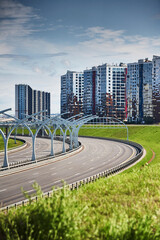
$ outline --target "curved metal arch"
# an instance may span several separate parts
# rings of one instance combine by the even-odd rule
[[[6,138],[3,131],[0,129],[0,133],[2,136],[4,143],[6,139]]]
[[[46,124],[41,124],[43,125],[40,125],[38,129],[37,129],[35,134],[34,137],[34,143],[35,145],[35,140],[39,131],[42,127],[46,127],[44,128],[48,129],[51,139],[51,150],[50,155],[53,156],[54,155],[53,150],[53,140],[52,133],[50,129]]]
[[[22,124],[23,125],[28,129],[31,134],[32,138],[33,141],[33,134],[29,126],[25,123],[18,122],[18,123],[11,128],[7,136],[5,141],[5,145],[4,158],[3,167],[8,167],[9,166],[8,159],[8,151],[7,153],[8,149],[8,142],[11,134],[14,130],[15,129],[20,125]]]
[[[126,127],[127,133],[127,140],[129,140],[129,133],[127,125],[121,120],[117,118],[113,117],[97,117],[101,119],[102,118],[103,119],[107,119],[113,121],[114,124],[114,122],[117,123],[121,123],[119,124],[124,126],[125,129]],[[112,125],[112,124],[111,123],[111,125]]]
[[[77,122],[76,120],[75,126],[72,132],[74,140],[75,146],[78,147],[78,134],[81,127],[83,125],[87,122],[93,119],[97,118],[99,117],[95,116],[91,115],[93,116],[89,115],[85,117],[83,117],[79,122],[78,120],[78,125],[76,124]]]
[[[55,135],[55,134],[58,129],[60,129],[61,133],[62,131],[63,139],[63,143],[62,152],[64,153],[66,151],[65,148],[65,137],[64,132],[60,125],[57,125],[57,126],[54,131],[53,134],[53,139]]]
[[[93,115],[95,119],[97,116],[91,114],[86,116],[79,118],[81,119],[74,120],[73,123],[75,125],[81,124],[81,122],[86,121],[84,120],[90,118],[88,117],[93,117]],[[86,122],[89,121],[88,119]]]
[[[33,142],[34,136],[30,128],[25,121],[29,118],[31,117],[28,116],[25,118],[21,120],[20,120],[17,118],[8,114],[4,113],[3,114],[9,117],[11,117],[15,119],[17,121],[13,123],[15,123],[15,124],[10,130],[8,136],[6,137],[5,144],[4,158],[3,167],[9,167],[8,158],[8,141],[10,137],[10,136],[14,129],[15,129],[20,125],[25,126],[29,131],[32,137],[32,160],[36,160],[34,159],[34,155],[35,155]],[[38,113],[37,114],[33,114],[33,115],[37,115]]]
[[[69,126],[66,128],[64,135],[65,133],[65,139],[66,137],[67,131],[69,131],[70,135],[70,150],[74,149],[73,148],[72,143],[72,132]]]
[[[5,146],[5,156],[3,164],[4,168],[9,166],[7,153],[8,141],[10,137],[12,132],[20,126],[24,128],[24,127],[27,128],[32,138],[32,160],[35,160],[35,150],[34,145],[37,135],[39,131],[42,127],[47,128],[49,132],[51,137],[51,155],[53,155],[53,139],[57,130],[58,129],[59,129],[63,136],[63,147],[62,152],[65,152],[65,142],[67,131],[69,131],[70,141],[70,149],[72,149],[72,136],[73,136],[72,132],[75,127],[81,123],[80,119],[73,121],[69,121],[73,118],[67,120],[61,118],[62,114],[57,115],[51,118],[43,117],[44,121],[40,121],[40,120],[34,117],[34,116],[38,115],[42,112],[44,112],[45,111],[41,111],[37,113],[31,115],[27,115],[25,114],[26,117],[20,120],[17,118],[5,113],[7,111],[12,109],[5,109],[7,110],[0,111],[1,114],[5,115],[14,119],[16,121],[12,122],[12,126],[6,139],[3,131],[0,132],[3,136],[3,138]],[[40,125],[36,131],[34,135],[31,129],[31,126],[38,123]],[[53,122],[56,126],[56,127],[53,133],[52,135],[52,133],[49,124],[53,124]],[[76,140],[75,138],[76,143],[77,141],[78,143],[78,135]],[[31,121],[28,119],[32,119]],[[35,119],[34,123],[33,119]],[[80,115],[82,114],[77,114]]]

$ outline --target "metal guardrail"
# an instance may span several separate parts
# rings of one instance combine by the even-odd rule
[[[121,171],[126,169],[129,165],[130,166],[141,158],[143,154],[144,150],[144,149],[140,144],[130,141],[123,140],[117,139],[104,138],[100,137],[96,137],[96,138],[101,139],[103,139],[125,143],[136,148],[137,150],[137,155],[129,160],[129,161],[119,164],[115,167],[109,169],[94,175],[88,177],[75,182],[67,185],[66,188],[67,186],[70,190],[74,190],[77,189],[85,184],[87,184],[95,181],[100,178],[105,177],[109,177],[107,176],[113,175]],[[0,210],[4,211],[8,211],[11,207],[17,208],[18,206],[22,206],[29,203],[30,201],[37,201],[39,197],[35,196],[30,199],[30,200],[28,199],[3,207]],[[43,193],[42,197],[49,197],[52,195],[53,191],[53,190],[52,190],[45,193]],[[62,187],[59,188],[54,190],[63,189],[62,188]],[[94,137],[90,137],[88,138],[92,138]]]

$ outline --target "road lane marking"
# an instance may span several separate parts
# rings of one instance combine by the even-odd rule
[[[15,174],[24,172],[30,170],[37,169],[35,168],[40,168],[44,166],[46,166],[52,164],[53,164],[53,162],[52,162],[48,160],[48,162],[44,163],[41,164],[37,166],[36,164],[34,167],[32,166],[28,168],[21,169],[17,171],[8,173],[4,175],[0,175],[0,177],[4,177]],[[54,163],[58,162],[63,161],[61,160],[69,159],[67,158],[72,157],[83,151],[85,148],[85,147],[83,144],[80,149],[76,150],[74,150],[76,151],[71,153],[67,155],[63,156],[65,157],[60,156],[56,158],[58,159],[54,161]]]
[[[68,164],[72,164],[72,162],[68,162]]]
[[[49,170],[54,170],[56,168],[54,167]]]
[[[32,180],[27,183],[32,183],[36,181],[34,180]]]
[[[82,162],[82,165],[86,165],[85,161],[83,164]]]
[[[38,175],[40,173],[33,173],[33,175]]]
[[[28,193],[36,190],[34,189],[26,191]]]
[[[54,182],[54,184],[62,181],[60,180],[58,180]]]
[[[0,190],[0,192],[3,192],[7,190],[8,189],[4,189]]]
[[[93,170],[95,168],[92,167],[88,170]]]
[[[76,173],[75,176],[78,175],[80,175],[80,173]]]
[[[92,162],[95,160],[93,159],[89,160]]]
[[[70,167],[69,170],[73,169],[73,167]]]
[[[133,152],[132,154],[128,159],[121,163],[122,164],[128,161],[132,158],[135,153]],[[132,147],[132,149],[133,149],[133,148]]]
[[[57,174],[58,173],[54,173],[50,175],[52,175],[52,176]]]

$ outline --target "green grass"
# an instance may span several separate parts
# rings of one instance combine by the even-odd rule
[[[9,149],[20,146],[24,143],[22,141],[16,140],[16,144],[14,139],[9,139],[8,145],[8,149]],[[2,136],[0,136],[0,151],[3,151],[4,149],[4,144]]]
[[[157,163],[160,159],[160,127],[155,125],[149,126],[143,126],[137,125],[139,126],[128,126],[129,132],[129,139],[130,141],[134,141],[140,144],[145,148],[147,152],[146,156],[143,160],[143,161],[136,165],[136,168],[139,168],[139,166],[146,162],[150,160],[152,156],[152,150],[156,153],[156,157],[152,164]],[[79,135],[92,136],[107,137],[111,138],[126,139],[127,137],[127,133],[126,129],[80,129]]]
[[[66,189],[54,193],[51,198],[41,198],[41,193],[36,184],[34,186],[37,190],[39,197],[38,203],[30,203],[29,205],[10,210],[9,213],[0,213],[0,239],[38,239],[42,240],[53,239],[73,239],[78,240],[85,239],[96,240],[100,239],[119,240],[160,240],[160,145],[160,127],[154,126],[129,126],[129,130],[130,140],[140,143],[146,148],[147,154],[144,160],[136,165],[132,168],[118,175],[100,179],[93,183],[84,186],[77,191],[72,192]],[[83,128],[80,132],[81,135],[96,135],[105,137],[126,138],[126,134],[124,130],[102,130],[98,131],[89,129],[84,131]],[[152,163],[147,166],[143,164],[150,159],[152,155],[150,148],[157,154]]]

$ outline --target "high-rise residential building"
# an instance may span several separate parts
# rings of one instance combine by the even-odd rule
[[[127,117],[128,121],[133,122],[138,120],[139,114],[139,95],[137,89],[138,87],[139,89],[139,70],[138,63],[134,62],[136,63],[131,63],[127,64],[127,79],[126,88],[127,106]]]
[[[122,64],[118,65],[120,66],[115,65],[103,64],[86,70],[85,69],[83,73],[81,72],[67,71],[66,74],[61,76],[61,113],[68,113],[64,116],[67,117],[83,112],[86,116],[90,114],[101,116],[115,117],[124,120],[126,117],[126,98],[125,94],[126,84],[126,76],[127,70],[126,65]]]
[[[160,56],[155,56],[154,54],[152,61],[152,66],[153,64],[152,71],[152,85],[153,91],[152,95],[153,109],[153,121],[157,123],[158,122],[160,122]]]
[[[139,62],[131,63],[127,64],[127,72],[128,70],[127,77],[126,93],[127,99],[127,117],[128,121],[132,122],[141,122],[145,121],[146,122],[153,118],[152,94],[152,62],[150,61],[146,58],[145,60],[141,59],[137,61]]]
[[[20,119],[23,119],[25,116],[25,114],[30,115],[32,114],[32,90],[30,86],[29,85],[19,84],[20,85],[15,85],[15,116]]]
[[[84,80],[83,73],[81,72],[69,71],[68,70],[66,74],[61,76],[61,113],[66,113],[64,117],[69,117],[83,112],[83,100],[84,84]]]
[[[95,67],[91,68],[93,69],[84,70],[84,88],[83,105],[83,110],[85,115],[93,114],[94,116],[96,113],[96,84],[97,72],[97,68]]]
[[[127,67],[125,64],[121,63],[120,62],[119,66],[115,65],[107,65],[107,97],[106,101],[107,107],[107,112],[106,116],[113,117],[117,118],[121,120],[125,120],[127,115],[126,94],[126,85],[127,71]]]
[[[88,70],[84,70],[84,114],[97,114],[98,116],[102,116],[115,117],[124,120],[126,117],[126,98],[125,94],[126,86],[126,78],[127,70],[126,65],[120,64],[119,66],[115,65],[103,64]]]
[[[25,118],[25,114],[29,115],[42,111],[46,111],[39,116],[36,117],[41,120],[44,118],[42,116],[50,116],[50,94],[51,93],[34,90],[28,85],[22,84],[17,84],[19,85],[15,85],[15,116],[20,119],[21,119]]]

